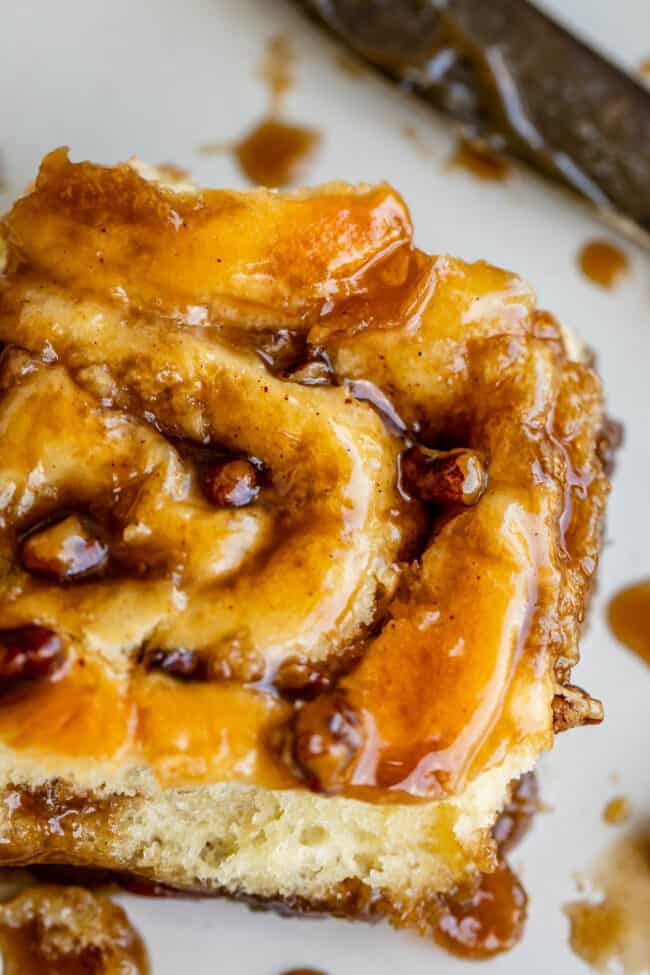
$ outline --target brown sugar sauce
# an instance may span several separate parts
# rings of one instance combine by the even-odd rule
[[[508,159],[489,146],[479,141],[463,138],[459,142],[457,147],[450,159],[450,166],[457,168],[462,168],[479,180],[497,182],[502,182],[508,178],[512,170],[512,166]]]
[[[302,171],[317,147],[320,137],[315,129],[288,123],[273,117],[264,119],[233,146],[233,151],[243,173],[251,183],[271,187],[284,187],[298,180]]]
[[[3,975],[148,975],[149,967],[146,949],[140,937],[130,923],[123,909],[106,898],[76,887],[34,886],[0,906],[0,948],[3,964]]]
[[[624,836],[605,850],[588,872],[589,885],[594,889],[594,896],[573,901],[565,906],[565,913],[569,921],[569,943],[574,953],[598,972],[605,974],[615,971],[625,975],[643,975],[647,972],[650,954],[650,836],[646,825],[645,830],[635,831]]]
[[[539,809],[539,794],[535,773],[526,773],[513,786],[511,796],[492,829],[498,852],[497,866],[493,872],[481,874],[475,881],[440,898],[440,913],[432,935],[439,945],[459,957],[478,960],[492,957],[513,947],[522,937],[526,921],[528,897],[519,879],[508,864],[505,857],[527,834]]]
[[[315,128],[286,121],[282,117],[284,102],[295,81],[295,54],[290,39],[279,33],[268,40],[258,74],[267,87],[271,110],[236,142],[213,142],[200,147],[201,153],[205,155],[230,151],[246,179],[254,185],[279,188],[294,184],[299,180],[320,142],[320,134]]]
[[[523,933],[527,912],[527,896],[517,877],[506,863],[501,862],[492,873],[483,874],[476,884],[454,890],[451,895],[442,898],[439,916],[433,934],[435,941],[449,952],[460,957],[475,960],[487,959],[512,948],[520,939]]]
[[[650,580],[644,580],[622,590],[612,598],[608,607],[608,622],[613,633],[618,640],[650,665]]]
[[[612,289],[627,272],[629,263],[627,256],[621,248],[606,240],[592,240],[583,245],[578,255],[578,264],[583,274],[594,283],[605,289]]]

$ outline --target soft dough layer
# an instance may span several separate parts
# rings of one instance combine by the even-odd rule
[[[0,473],[0,679],[6,684],[0,720],[1,825],[6,861],[66,861],[139,873],[162,882],[325,908],[359,913],[380,901],[400,914],[495,861],[490,830],[515,778],[531,768],[558,728],[600,719],[600,705],[567,683],[598,552],[607,481],[601,459],[607,447],[600,381],[586,362],[571,357],[560,325],[536,308],[531,289],[510,272],[417,251],[405,203],[388,187],[331,186],[293,194],[191,190],[145,179],[131,166],[72,165],[61,149],[45,158],[35,185],[4,220],[8,262],[0,283]]]

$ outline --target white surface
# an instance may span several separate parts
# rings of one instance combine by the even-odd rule
[[[152,162],[171,161],[189,167],[200,181],[214,185],[242,185],[229,157],[200,158],[197,145],[234,136],[264,113],[268,96],[255,74],[266,38],[278,29],[291,32],[300,55],[297,85],[287,103],[289,117],[320,127],[325,142],[308,179],[389,180],[403,192],[413,212],[419,246],[511,266],[535,283],[541,301],[596,348],[614,416],[624,419],[627,433],[609,513],[606,549],[577,681],[605,699],[607,719],[603,726],[563,735],[541,769],[542,794],[554,811],[539,818],[533,833],[515,856],[532,899],[526,939],[516,950],[486,966],[494,975],[565,975],[587,971],[566,946],[567,926],[560,905],[576,893],[573,878],[618,831],[601,823],[602,806],[614,793],[628,795],[639,818],[650,813],[649,714],[650,669],[618,646],[607,631],[602,612],[608,597],[622,585],[650,573],[650,526],[647,479],[650,475],[650,447],[647,418],[650,394],[646,365],[650,360],[650,268],[648,257],[627,244],[632,274],[614,293],[603,292],[579,276],[574,254],[585,239],[605,233],[586,211],[528,175],[519,173],[506,184],[484,184],[443,165],[453,142],[449,128],[423,108],[380,81],[351,79],[336,66],[333,47],[281,0],[3,0],[0,21],[0,139],[8,191],[0,195],[1,207],[30,179],[42,154],[58,144],[69,143],[74,157],[110,162],[136,154]],[[411,975],[481,971],[453,960],[409,934],[341,922],[287,921],[224,902],[159,902],[123,898],[149,945],[155,974],[273,975],[290,966],[319,966],[333,975]],[[650,54],[650,19],[646,0],[547,0],[546,4],[623,63],[631,67]],[[399,134],[404,123],[415,124],[431,152],[424,156]]]

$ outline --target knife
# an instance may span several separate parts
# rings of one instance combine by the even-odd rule
[[[607,221],[650,248],[650,91],[526,0],[302,0],[299,2],[364,59],[461,123],[467,136],[480,137],[496,149],[505,150],[566,185],[594,205]]]

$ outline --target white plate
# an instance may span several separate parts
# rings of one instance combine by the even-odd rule
[[[650,573],[649,437],[650,283],[648,256],[627,244],[632,273],[613,293],[601,291],[578,274],[574,255],[583,241],[604,232],[587,211],[527,174],[518,173],[505,184],[484,184],[444,165],[453,141],[450,127],[382,81],[351,79],[336,64],[334,47],[282,0],[26,0],[3,3],[0,17],[0,145],[4,156],[7,190],[0,197],[5,206],[33,174],[42,154],[60,143],[70,144],[73,157],[112,162],[136,154],[152,162],[171,161],[189,167],[200,181],[213,185],[243,184],[228,156],[201,158],[195,151],[199,144],[236,136],[265,112],[268,96],[255,73],[268,35],[288,30],[300,55],[297,84],[286,105],[289,118],[320,127],[325,141],[308,179],[389,180],[403,192],[413,212],[418,244],[426,249],[488,259],[524,274],[537,288],[540,300],[597,350],[612,413],[624,420],[627,434],[609,510],[608,540],[577,681],[606,700],[606,724],[563,735],[540,769],[543,797],[552,807],[515,855],[532,900],[524,943],[487,967],[500,975],[568,975],[586,970],[567,947],[567,924],[560,905],[575,894],[574,877],[617,832],[600,821],[604,802],[617,792],[629,796],[637,815],[647,814],[650,795],[648,668],[617,645],[606,629],[602,607],[620,586]],[[290,966],[316,966],[334,975],[379,975],[469,972],[470,968],[407,933],[331,921],[287,921],[226,902],[177,902],[122,898],[148,942],[155,975],[242,975],[273,975]],[[650,35],[647,0],[548,0],[547,4],[630,68],[650,53]],[[425,157],[399,134],[405,123],[416,125],[430,151]]]

